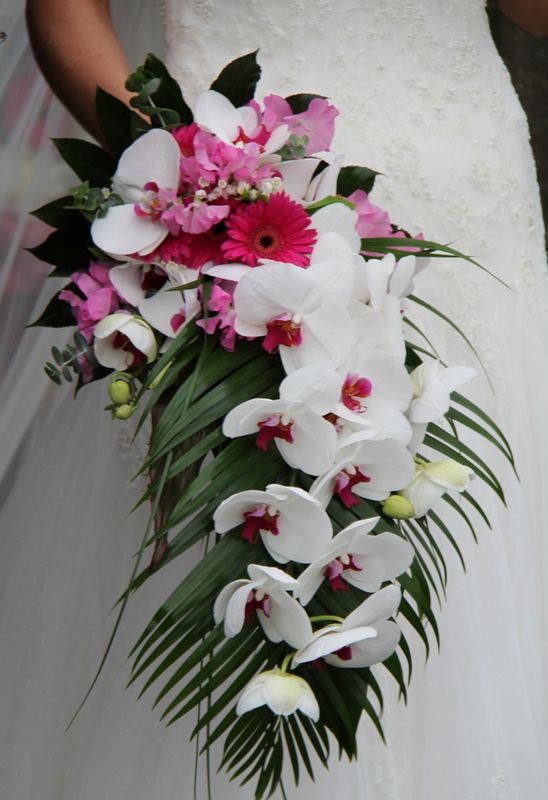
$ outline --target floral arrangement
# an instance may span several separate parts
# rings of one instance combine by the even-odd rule
[[[327,765],[330,731],[344,754],[356,757],[356,728],[364,710],[381,732],[382,692],[370,666],[383,663],[405,695],[413,658],[404,631],[416,630],[427,650],[438,631],[432,605],[444,590],[447,576],[440,538],[459,551],[459,536],[443,520],[444,506],[474,532],[470,513],[486,516],[468,489],[473,474],[504,498],[495,474],[458,436],[463,427],[481,434],[513,460],[504,435],[482,411],[456,391],[476,374],[470,368],[443,365],[420,339],[410,314],[414,303],[442,315],[412,293],[414,277],[435,257],[465,257],[450,248],[400,230],[369,198],[376,174],[371,169],[322,160],[331,145],[337,111],[325,98],[309,95],[253,99],[260,71],[253,53],[228,65],[191,111],[165,66],[152,55],[127,81],[140,116],[99,89],[96,102],[106,149],[78,140],[57,140],[57,148],[82,181],[69,195],[34,212],[56,229],[33,252],[71,281],[54,296],[36,325],[77,326],[73,344],[54,354],[45,371],[57,383],[77,377],[77,388],[110,374],[108,410],[119,420],[140,412],[138,427],[152,414],[150,451],[142,471],[150,477],[143,501],[151,501],[150,521],[120,610],[148,576],[202,540],[204,553],[151,619],[135,648],[131,681],[146,676],[143,692],[155,684],[169,723],[198,708],[193,736],[203,736],[202,751],[224,736],[223,767],[243,782],[256,779],[256,797],[268,796],[279,786],[286,754],[297,783],[303,767],[313,776],[312,752]],[[146,547],[153,547],[149,566],[140,567]]]

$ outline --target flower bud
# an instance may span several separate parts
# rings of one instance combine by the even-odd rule
[[[113,417],[117,419],[127,419],[133,415],[135,409],[135,405],[126,404],[119,405],[119,406],[113,410]]]
[[[119,405],[127,404],[132,395],[132,386],[130,380],[122,373],[115,373],[111,382],[108,387],[108,391],[110,398],[114,404]]]
[[[398,494],[393,494],[384,501],[382,506],[383,512],[386,516],[396,519],[409,519],[414,515],[415,511],[411,502],[406,498]]]
[[[169,361],[165,366],[148,385],[147,389],[154,390],[158,386],[172,365],[172,361]]]

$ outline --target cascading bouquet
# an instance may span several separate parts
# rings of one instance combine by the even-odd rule
[[[475,374],[470,368],[443,365],[428,347],[406,341],[406,332],[416,333],[405,298],[443,316],[412,294],[414,276],[433,257],[463,256],[452,249],[400,230],[369,198],[376,173],[317,157],[330,148],[337,111],[325,98],[311,95],[267,96],[260,106],[253,97],[260,72],[254,53],[232,62],[198,99],[194,115],[164,65],[153,56],[127,80],[140,116],[99,89],[96,104],[107,150],[83,141],[59,140],[56,147],[83,182],[69,195],[34,212],[56,229],[33,253],[56,266],[53,275],[71,277],[35,324],[78,327],[72,344],[54,353],[45,370],[58,383],[77,375],[78,387],[109,374],[110,411],[122,420],[140,410],[139,426],[151,414],[154,424],[144,472],[150,477],[143,501],[151,501],[150,520],[123,604],[147,577],[202,540],[205,550],[152,619],[135,648],[131,681],[147,674],[145,689],[156,683],[169,722],[198,709],[193,736],[205,735],[202,751],[224,736],[223,767],[242,782],[257,779],[256,797],[268,796],[279,786],[286,753],[297,783],[302,766],[313,775],[309,750],[327,765],[330,732],[349,758],[356,756],[356,728],[364,710],[381,729],[382,692],[370,666],[383,662],[405,695],[412,664],[411,650],[396,618],[429,647],[429,633],[439,637],[432,605],[445,589],[446,571],[440,537],[459,552],[459,534],[442,520],[444,506],[474,532],[468,510],[488,520],[467,487],[473,473],[504,498],[493,471],[458,436],[463,426],[479,433],[513,460],[506,438],[484,412],[455,391]],[[149,566],[139,569],[146,546],[154,549]]]

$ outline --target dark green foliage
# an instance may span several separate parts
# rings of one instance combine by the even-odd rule
[[[234,60],[225,67],[211,85],[211,89],[220,93],[229,99],[234,106],[239,107],[244,105],[253,99],[256,87],[261,74],[261,69],[257,61],[257,50]]]

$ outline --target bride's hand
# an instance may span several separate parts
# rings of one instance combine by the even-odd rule
[[[514,22],[518,25],[534,35],[539,36],[548,36],[548,0],[499,0],[499,5],[502,11]]]
[[[108,0],[27,0],[26,10],[29,35],[38,62],[46,78],[57,95],[82,125],[97,139],[101,139],[95,112],[95,95],[97,84],[128,104],[131,94],[123,87],[129,71],[124,51],[112,25]]]

